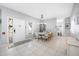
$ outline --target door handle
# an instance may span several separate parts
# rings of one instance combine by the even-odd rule
[[[14,30],[14,34],[16,32],[15,28]]]

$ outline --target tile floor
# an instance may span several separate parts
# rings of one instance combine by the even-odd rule
[[[35,39],[29,42],[18,46],[10,49],[7,49],[6,45],[0,46],[0,55],[3,56],[72,56],[70,55],[78,56],[79,54],[79,43],[75,38],[69,37],[55,37],[57,38],[52,38],[52,40],[48,41],[44,41]]]

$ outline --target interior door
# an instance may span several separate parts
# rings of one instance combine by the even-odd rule
[[[24,40],[25,40],[25,20],[19,19],[13,19],[13,25],[14,29],[13,40],[14,43],[17,42]]]

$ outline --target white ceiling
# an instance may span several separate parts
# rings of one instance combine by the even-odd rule
[[[7,7],[12,9],[23,13],[37,18],[41,18],[41,14],[45,15],[44,16],[44,19],[47,19],[55,17],[67,17],[71,15],[71,13],[73,5],[72,3],[0,3],[0,5]]]

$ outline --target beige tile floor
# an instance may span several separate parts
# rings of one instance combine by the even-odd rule
[[[13,48],[9,49],[6,48],[6,45],[2,46],[0,46],[0,55],[6,56],[4,55],[9,56],[65,56],[70,55],[68,56],[72,55],[77,56],[79,55],[79,43],[75,38],[69,37],[54,37],[56,38],[52,38],[52,40],[48,41],[44,41],[35,39],[29,42],[18,46]]]

